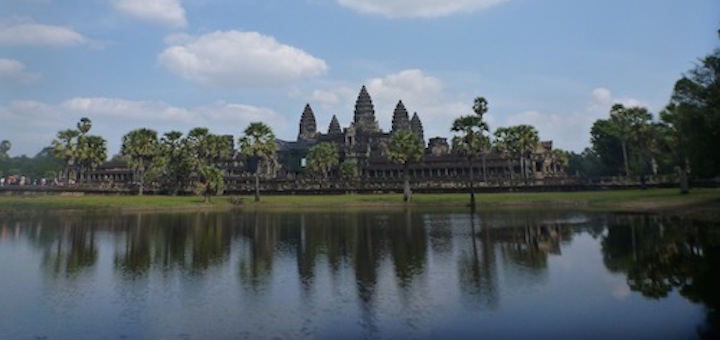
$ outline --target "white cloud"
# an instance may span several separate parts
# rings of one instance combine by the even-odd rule
[[[29,19],[21,18],[23,19],[14,19],[9,22],[0,22],[0,45],[19,46],[40,46],[63,47],[74,46],[87,43],[87,39],[82,35],[66,27],[41,24],[36,23]]]
[[[172,72],[184,79],[211,87],[258,87],[289,84],[304,77],[311,77],[325,74],[328,67],[324,60],[315,57],[297,48],[277,42],[274,38],[255,32],[232,31],[218,31],[195,37],[184,35],[174,35],[165,40],[170,46],[159,55],[158,62]]]
[[[23,84],[27,84],[32,83],[36,81],[40,78],[40,74],[27,72],[26,73],[24,64],[16,60],[10,59],[6,59],[0,58],[0,79],[6,79]]]
[[[363,13],[378,14],[388,17],[394,18],[399,17],[420,17],[425,18],[445,16],[457,13],[478,11],[506,1],[508,0],[415,0],[411,1],[403,0],[336,0],[341,5]]]
[[[136,18],[145,21],[157,23],[171,27],[184,27],[188,24],[185,15],[185,11],[179,0],[112,0],[111,3],[116,10],[130,17]]]
[[[270,109],[220,101],[206,105],[190,108],[177,107],[160,101],[135,101],[116,98],[88,97],[79,97],[70,99],[58,104],[49,104],[33,101],[15,101],[6,106],[0,106],[0,135],[14,143],[10,154],[17,155],[21,154],[34,155],[50,143],[59,130],[73,128],[80,118],[89,117],[93,123],[91,133],[100,135],[106,138],[108,142],[109,153],[113,154],[119,151],[122,136],[133,129],[144,127],[155,129],[160,135],[171,130],[177,130],[185,133],[194,127],[206,127],[214,134],[231,134],[237,139],[245,127],[252,121],[262,121],[272,126],[275,131],[281,131],[287,127],[287,120]]]

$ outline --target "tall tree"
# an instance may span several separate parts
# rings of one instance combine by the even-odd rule
[[[667,110],[662,120],[671,125],[678,137],[676,145],[679,154],[683,156],[678,165],[685,172],[692,167],[692,175],[699,178],[710,178],[720,175],[720,48],[717,48],[710,54],[701,59],[697,65],[675,83],[670,102],[671,110]]]
[[[515,132],[520,153],[520,164],[524,180],[529,180],[529,173],[534,171],[534,167],[532,164],[532,157],[539,143],[538,131],[532,125],[521,124],[510,128],[516,131]]]
[[[189,182],[194,165],[195,156],[191,151],[186,139],[184,138],[182,133],[178,131],[171,131],[165,133],[160,141],[160,154],[163,159],[161,166],[163,170],[162,173],[169,191],[171,195],[176,195],[182,190],[188,187]]]
[[[76,160],[77,142],[77,138],[80,134],[79,130],[68,129],[59,131],[56,139],[54,139],[52,143],[53,153],[57,158],[62,159],[64,163],[63,174],[65,185],[69,184],[70,175],[72,168],[75,164]]]
[[[262,122],[252,122],[244,131],[244,135],[239,139],[242,155],[253,158],[257,165],[255,172],[255,201],[260,202],[260,192],[259,179],[262,166],[267,164],[275,157],[276,145],[275,136],[271,128]]]
[[[199,182],[196,187],[197,193],[203,196],[205,203],[210,203],[211,196],[218,195],[222,195],[224,188],[224,174],[223,170],[215,166],[207,165],[202,165],[198,172]]]
[[[473,111],[480,117],[481,122],[485,123],[485,129],[479,132],[482,136],[481,140],[480,155],[481,153],[483,172],[483,181],[487,184],[487,170],[486,161],[487,155],[490,150],[490,138],[485,134],[489,132],[489,125],[485,122],[484,117],[488,110],[488,104],[487,100],[483,97],[476,97],[474,101],[473,107]]]
[[[561,149],[552,149],[552,158],[553,174],[558,175],[565,172],[569,164],[569,153]]]
[[[487,146],[489,140],[485,137],[484,132],[488,131],[488,127],[486,123],[482,121],[482,115],[470,115],[466,116],[462,116],[454,120],[451,131],[461,134],[453,138],[453,147],[455,151],[463,156],[468,160],[469,168],[469,179],[470,201],[470,205],[473,210],[476,206],[474,187],[474,160]]]
[[[135,173],[134,178],[139,184],[139,189],[138,194],[143,196],[144,188],[144,182],[145,172],[152,161],[158,154],[158,147],[159,143],[156,131],[150,129],[142,128],[140,129],[132,130],[123,137],[123,141],[121,149],[121,155],[125,156],[129,164]]]
[[[511,179],[514,177],[514,170],[512,165],[513,159],[519,159],[522,154],[519,141],[519,137],[517,134],[517,130],[507,127],[501,127],[496,129],[494,134],[495,138],[495,145],[498,151],[507,159],[508,167]],[[521,171],[523,165],[519,164]]]
[[[403,166],[403,176],[404,180],[403,195],[404,202],[409,203],[411,200],[412,193],[409,182],[409,164],[412,162],[417,162],[421,160],[423,155],[424,149],[423,143],[417,135],[410,131],[403,130],[394,133],[390,138],[386,155],[388,159]]]
[[[309,170],[320,175],[323,178],[327,178],[329,173],[339,162],[337,149],[333,143],[325,142],[317,144],[310,148],[307,155],[307,162]]]
[[[78,137],[77,154],[80,181],[86,180],[89,172],[96,170],[98,166],[107,160],[107,152],[106,141],[102,136],[88,135],[82,135]]]

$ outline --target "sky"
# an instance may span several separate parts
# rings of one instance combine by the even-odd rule
[[[261,121],[271,126],[279,139],[296,140],[301,113],[308,102],[313,108],[320,132],[326,132],[333,114],[344,128],[351,124],[355,101],[362,85],[366,85],[375,105],[376,117],[384,131],[390,130],[393,108],[401,99],[410,113],[417,112],[423,123],[426,137],[449,137],[452,120],[471,113],[472,100],[480,95],[489,101],[487,120],[491,129],[520,124],[534,124],[542,140],[552,140],[557,148],[579,152],[589,145],[589,130],[594,120],[606,118],[613,103],[644,106],[656,114],[667,104],[675,81],[719,45],[720,1],[705,0],[303,0],[0,0],[0,139],[12,142],[11,155],[35,155],[63,129],[73,128],[83,116],[93,120],[91,133],[107,138],[109,155],[118,154],[123,135],[136,128],[152,128],[160,134],[174,130],[186,133],[194,127],[207,127],[214,134],[232,134],[237,140],[250,122]]]

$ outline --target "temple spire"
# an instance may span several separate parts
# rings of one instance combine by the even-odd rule
[[[406,131],[411,129],[408,113],[404,105],[400,99],[396,107],[393,114],[392,123],[392,128],[391,132],[394,133],[405,130]]]
[[[340,125],[336,116],[337,115],[333,115],[331,121],[329,125],[328,132],[329,135],[338,135],[342,133]]]
[[[298,138],[298,140],[309,140],[314,139],[317,133],[317,129],[315,117],[312,108],[307,103],[301,117]]]
[[[410,128],[413,133],[420,138],[424,145],[424,131],[422,123],[416,111],[414,113],[410,121]]]
[[[356,129],[368,131],[380,131],[379,126],[375,118],[375,112],[372,100],[365,86],[363,85],[358,96],[355,106],[354,117],[354,125]]]

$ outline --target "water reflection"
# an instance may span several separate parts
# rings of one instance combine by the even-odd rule
[[[169,299],[182,306],[185,291],[201,296],[209,283],[222,287],[206,298],[228,311],[255,310],[255,316],[249,316],[247,329],[232,323],[225,324],[227,332],[215,333],[221,336],[238,335],[230,330],[240,327],[244,335],[252,337],[277,328],[286,330],[280,337],[335,337],[341,329],[352,337],[431,336],[433,330],[458,326],[463,318],[452,319],[450,315],[488,315],[513,309],[520,295],[558,285],[552,274],[553,261],[567,256],[569,262],[585,250],[573,247],[574,237],[597,241],[603,266],[613,275],[624,275],[628,289],[651,299],[666,299],[676,291],[685,298],[705,306],[706,318],[696,334],[711,337],[717,335],[720,300],[718,273],[720,229],[690,221],[643,215],[611,215],[562,212],[516,212],[442,213],[406,210],[395,212],[319,212],[263,213],[258,212],[104,215],[67,215],[8,217],[1,219],[2,245],[23,241],[42,256],[39,267],[45,279],[75,281],[116,281],[114,290],[138,323],[149,302]],[[468,322],[460,335],[473,335],[476,330]],[[554,335],[552,327],[567,328],[558,317],[558,325],[549,324],[545,330]],[[141,295],[142,306],[127,302]],[[113,277],[102,276],[108,263]],[[594,275],[602,276],[603,270],[593,267]],[[181,288],[177,293],[172,289],[179,279]],[[287,325],[275,323],[283,317]],[[152,292],[163,292],[160,299]],[[103,308],[115,308],[111,302]],[[280,302],[285,308],[272,305]]]

